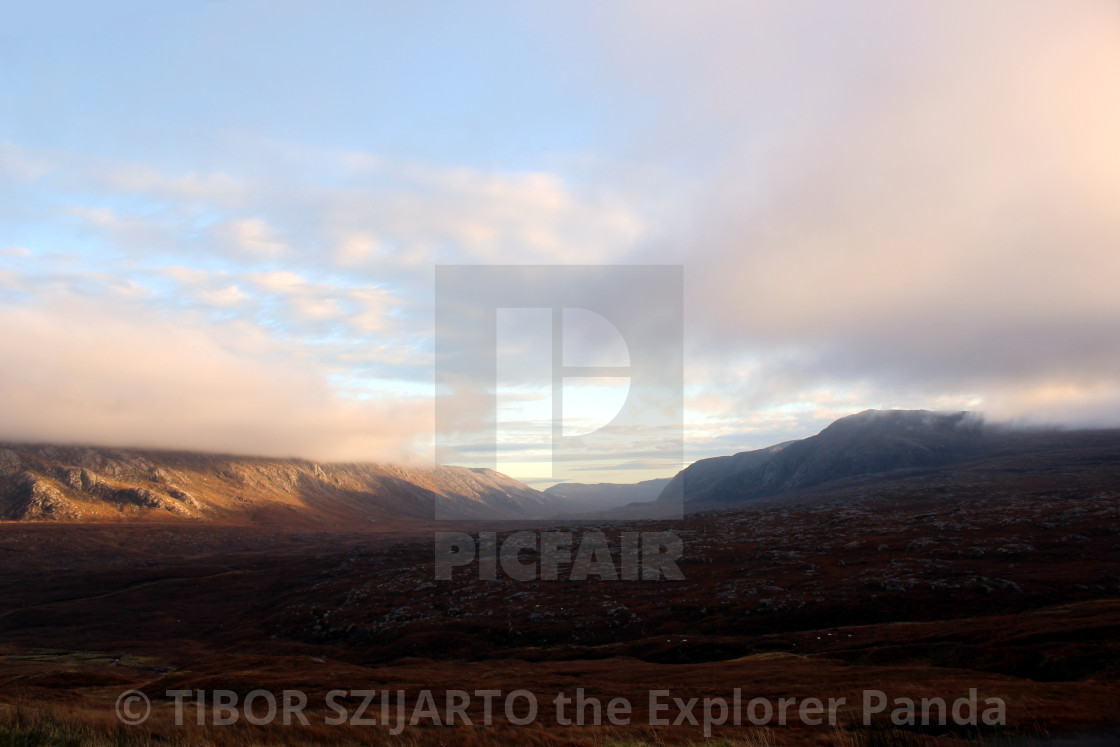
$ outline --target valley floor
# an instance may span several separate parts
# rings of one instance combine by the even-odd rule
[[[416,523],[354,533],[194,524],[0,524],[0,744],[661,744],[705,742],[704,711],[715,722],[724,701],[728,724],[710,724],[711,737],[732,744],[1114,744],[1120,737],[1120,507],[1110,469],[1027,481],[1009,474],[903,475],[889,482],[851,482],[820,493],[661,523],[592,524],[551,529],[577,532],[672,531],[683,540],[682,581],[479,580],[476,567],[459,568],[449,582],[434,579],[433,533],[449,527]],[[304,692],[308,722],[214,725],[214,702],[206,701],[199,726],[199,691],[235,693],[240,704],[253,690]],[[967,700],[1001,699],[1007,710],[1002,724],[921,723],[920,699]],[[366,716],[379,719],[381,691],[390,691],[390,725],[330,724],[329,691],[376,691]],[[820,726],[796,718],[749,721],[746,708],[789,699],[821,699]],[[556,695],[575,698],[578,690],[600,701],[602,726],[566,724],[556,716]],[[116,714],[122,692],[142,691],[152,710],[141,725],[124,725]],[[530,724],[513,725],[503,705],[515,690],[528,690],[540,708]],[[471,724],[442,725],[448,691],[465,691]],[[913,724],[890,720],[901,698],[911,698],[919,709]],[[609,723],[605,711],[612,698],[629,705],[628,725]],[[397,690],[415,722],[395,733]],[[511,531],[525,527],[456,524],[453,531]],[[333,701],[350,718],[364,698],[358,694]],[[877,691],[891,703],[869,715],[864,701]],[[483,691],[495,691],[491,726],[485,726]],[[424,690],[438,703],[436,720],[423,707]],[[513,719],[525,717],[528,695],[513,703]],[[740,726],[730,724],[736,688],[740,695]],[[663,691],[657,702],[667,710],[651,712],[650,691]]]

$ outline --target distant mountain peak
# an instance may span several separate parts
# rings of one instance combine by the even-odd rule
[[[838,419],[813,436],[731,456],[700,460],[678,474],[662,495],[671,495],[670,489],[684,493],[686,503],[729,503],[771,496],[851,476],[880,473],[900,469],[941,465],[975,456],[991,446],[981,414],[967,411],[941,412],[926,410],[884,410],[870,409]]]

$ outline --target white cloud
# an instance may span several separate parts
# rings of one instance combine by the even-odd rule
[[[380,241],[371,234],[360,231],[342,231],[337,241],[334,258],[337,263],[345,268],[373,260],[380,247]]]
[[[234,252],[242,252],[251,257],[275,257],[283,255],[288,249],[285,243],[277,238],[277,233],[264,219],[254,217],[238,219],[218,224],[213,232],[216,237],[230,243]]]
[[[278,345],[262,330],[246,323],[211,326],[189,315],[174,317],[138,313],[131,305],[57,294],[31,306],[0,308],[0,323],[7,332],[0,339],[0,409],[6,414],[0,426],[0,438],[24,440],[178,448],[328,459],[416,460],[430,458],[431,406],[428,397],[364,402],[343,399],[332,392],[321,369],[298,350]]]
[[[265,289],[276,292],[291,292],[307,288],[310,284],[305,278],[295,273],[285,270],[271,272],[252,275],[250,279],[258,285]]]
[[[204,290],[200,292],[198,297],[203,304],[214,306],[223,307],[233,306],[241,304],[249,300],[249,297],[236,285],[232,285],[227,287],[215,290]]]

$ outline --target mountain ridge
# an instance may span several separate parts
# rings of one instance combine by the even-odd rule
[[[259,521],[284,520],[336,523],[398,519],[433,519],[438,501],[442,518],[479,519],[510,517],[536,518],[549,513],[552,501],[540,492],[494,470],[447,466],[424,468],[375,463],[322,463],[301,459],[281,459],[192,452],[35,444],[0,443],[0,518],[8,520],[49,520],[80,521],[137,518],[162,518]]]
[[[565,514],[574,514],[607,510],[632,503],[655,501],[661,494],[672,478],[665,477],[646,480],[635,483],[558,483],[544,490],[545,494],[564,501]]]
[[[350,525],[397,521],[454,520],[566,520],[583,516],[602,519],[669,518],[680,515],[682,494],[685,513],[793,493],[840,481],[918,468],[939,468],[1002,453],[1019,454],[1059,447],[1064,440],[1076,442],[1090,431],[1028,430],[987,424],[978,413],[918,410],[870,410],[838,419],[814,435],[750,451],[698,460],[673,476],[628,484],[559,484],[541,492],[493,470],[452,466],[416,467],[370,462],[325,463],[303,460],[180,451],[0,442],[0,520],[110,521],[124,519],[184,519],[257,523]],[[1108,438],[1120,439],[1120,430],[1104,431]]]
[[[945,466],[995,453],[1002,449],[1030,449],[1037,439],[1031,434],[1053,434],[1058,430],[1019,430],[986,424],[981,414],[966,411],[940,412],[925,410],[868,410],[838,419],[813,436],[733,455],[699,460],[677,474],[663,492],[660,501],[673,492],[683,494],[686,505],[726,505],[793,492],[845,478],[886,473],[896,470]]]

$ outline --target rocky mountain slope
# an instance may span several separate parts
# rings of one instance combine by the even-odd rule
[[[683,490],[687,505],[729,504],[788,493],[846,478],[887,473],[898,470],[939,467],[995,455],[1044,450],[1061,441],[1080,438],[1077,432],[1015,430],[985,425],[981,417],[968,412],[938,413],[922,410],[871,410],[839,419],[815,436],[731,456],[700,460],[677,474],[661,496]]]
[[[538,517],[554,512],[551,498],[513,479],[493,471],[458,467],[416,468],[369,463],[321,464],[295,459],[263,459],[180,452],[9,444],[0,446],[0,520],[106,520],[124,518],[173,518],[344,523],[400,519],[432,519],[439,501],[441,516],[449,518]]]

